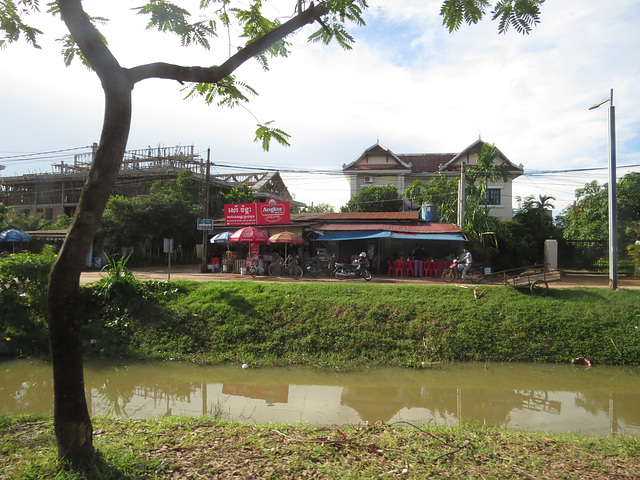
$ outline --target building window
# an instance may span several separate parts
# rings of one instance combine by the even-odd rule
[[[486,205],[499,205],[501,204],[501,200],[500,189],[494,189],[488,188],[486,194]]]

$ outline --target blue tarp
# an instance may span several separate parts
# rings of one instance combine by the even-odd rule
[[[405,233],[399,233],[393,232],[376,230],[378,231],[339,231],[319,232],[320,234],[316,241],[335,241],[356,240],[380,238],[405,239],[408,240],[424,240],[447,241],[466,241],[464,237],[459,233],[454,233],[448,234],[444,233],[436,234],[427,234],[421,233],[417,234]]]

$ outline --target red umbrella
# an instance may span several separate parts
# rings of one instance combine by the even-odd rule
[[[287,256],[287,247],[289,243],[303,243],[304,239],[294,233],[288,231],[284,231],[275,234],[269,237],[269,242],[274,243],[285,243],[285,259]]]
[[[229,241],[234,242],[240,242],[242,241],[255,243],[258,242],[268,242],[269,238],[267,234],[263,231],[254,227],[245,227],[240,229],[235,232],[229,237]]]

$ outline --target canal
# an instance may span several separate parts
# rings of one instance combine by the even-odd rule
[[[234,366],[200,366],[175,362],[149,363],[124,362],[114,363],[88,362],[85,366],[85,381],[90,413],[95,416],[111,416],[127,418],[155,418],[169,416],[210,416],[243,422],[264,423],[302,422],[333,425],[405,421],[417,424],[446,425],[473,423],[524,431],[573,432],[602,436],[623,434],[638,437],[640,433],[640,368],[596,366],[590,368],[568,365],[495,363],[439,364],[420,370],[393,368],[367,368],[348,372],[300,367],[258,368]],[[25,360],[0,361],[0,413],[52,414],[52,366],[46,362]]]

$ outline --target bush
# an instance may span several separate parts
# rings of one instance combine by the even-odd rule
[[[45,245],[40,253],[27,252],[9,255],[8,257],[0,259],[0,332],[2,336],[0,340],[0,353],[14,352],[20,354],[30,354],[48,350],[48,338],[45,318],[47,299],[47,286],[51,269],[55,258],[53,246]]]

